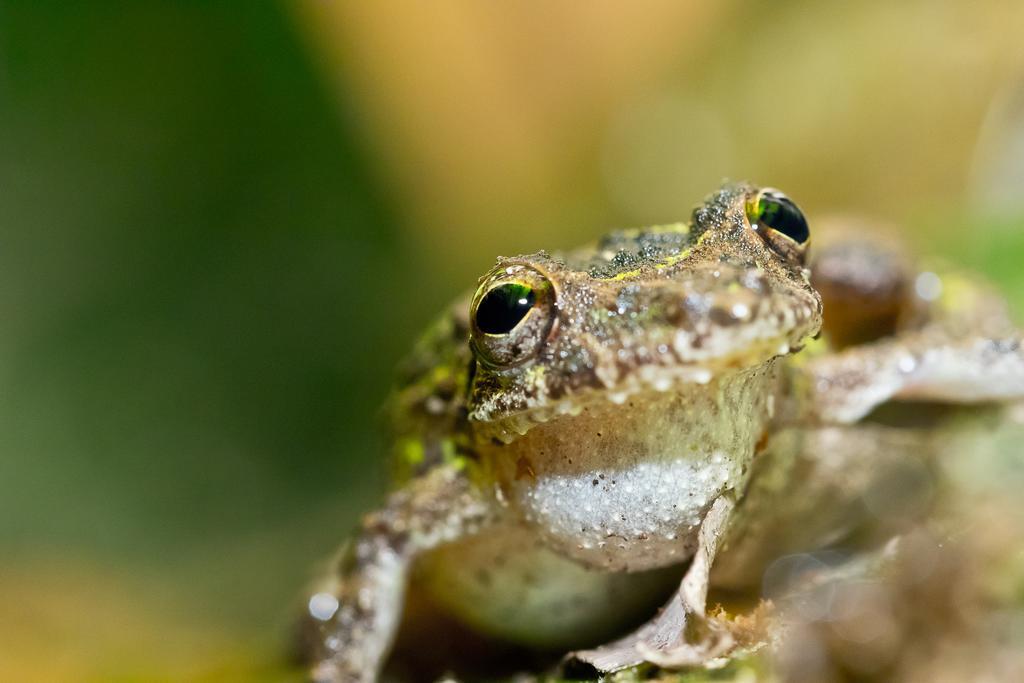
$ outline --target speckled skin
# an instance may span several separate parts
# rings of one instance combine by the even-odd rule
[[[875,406],[890,400],[991,401],[1024,396],[1024,365],[1018,336],[993,298],[977,293],[969,302],[923,301],[909,285],[915,275],[901,259],[863,258],[882,272],[858,279],[842,267],[822,268],[821,290],[870,301],[856,321],[858,344],[844,350],[818,341],[806,353],[793,355],[820,332],[823,303],[806,266],[804,246],[751,221],[750,207],[760,194],[753,185],[727,185],[695,210],[689,223],[617,232],[578,252],[502,258],[481,280],[472,302],[458,302],[421,342],[405,368],[392,406],[398,487],[380,511],[369,516],[327,593],[337,599],[337,610],[315,614],[314,681],[375,681],[400,619],[405,586],[412,581],[448,610],[483,632],[532,645],[569,648],[613,635],[684,576],[680,564],[697,554],[669,608],[648,627],[606,649],[579,655],[600,669],[610,670],[643,660],[675,665],[702,661],[713,649],[683,640],[686,622],[702,618],[710,565],[727,528],[745,557],[761,556],[738,526],[764,526],[773,515],[772,491],[791,495],[792,481],[754,487],[767,493],[744,505],[751,472],[778,447],[791,454],[818,440],[801,438],[856,423]],[[476,327],[474,313],[487,293],[507,282],[527,283],[537,295],[529,313],[508,334],[487,334]]]
[[[752,186],[740,185],[725,187],[694,212],[692,222],[610,234],[593,247],[563,256],[542,252],[529,256],[499,259],[498,265],[481,281],[480,292],[506,279],[520,277],[517,268],[533,270],[553,284],[554,292],[543,316],[550,326],[543,344],[531,358],[508,367],[479,364],[468,400],[469,416],[478,432],[491,432],[506,440],[561,412],[572,412],[587,399],[613,400],[647,389],[664,390],[675,384],[701,384],[726,369],[755,367],[776,356],[783,355],[816,333],[821,321],[821,299],[811,287],[801,254],[779,255],[749,223],[746,208],[758,192]]]

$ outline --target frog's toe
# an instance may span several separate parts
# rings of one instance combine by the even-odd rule
[[[564,673],[570,677],[588,678],[597,675],[609,674],[642,664],[644,660],[637,647],[638,641],[634,639],[625,639],[598,648],[573,652],[568,655],[563,662],[562,668]]]
[[[727,655],[737,643],[727,627],[714,619],[691,614],[683,633],[673,642],[663,642],[641,641],[636,646],[638,652],[645,661],[663,668],[674,669],[701,666],[713,659]]]
[[[686,611],[679,601],[672,601],[656,618],[629,636],[595,649],[578,651],[568,655],[566,669],[589,667],[601,675],[648,663],[664,668],[683,668],[704,665],[709,661],[727,654],[737,643],[726,626],[712,618]]]

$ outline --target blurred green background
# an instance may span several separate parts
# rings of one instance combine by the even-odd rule
[[[570,246],[617,226],[678,219],[724,178],[749,178],[786,189],[815,219],[832,212],[858,212],[901,226],[904,240],[984,271],[1024,304],[1024,72],[1024,3],[1015,2],[678,2],[353,2],[0,2],[0,678],[7,680],[248,680],[275,670],[288,617],[314,565],[328,555],[384,486],[376,421],[396,361],[424,325],[500,254]]]

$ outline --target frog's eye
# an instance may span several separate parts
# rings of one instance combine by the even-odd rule
[[[485,279],[475,295],[471,308],[472,336],[473,347],[479,359],[489,365],[506,366],[518,364],[533,356],[539,349],[547,337],[553,321],[551,283],[539,272],[527,266],[518,265],[501,268]]]
[[[757,231],[770,247],[784,256],[796,256],[803,261],[803,252],[810,238],[810,233],[806,218],[794,202],[778,190],[764,189],[751,201],[747,203],[747,216],[752,228]]]
[[[485,334],[494,335],[504,335],[510,333],[533,309],[536,299],[533,289],[527,283],[511,282],[494,286],[486,292],[477,305],[475,320],[478,329]]]

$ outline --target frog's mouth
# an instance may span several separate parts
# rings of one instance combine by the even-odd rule
[[[505,443],[511,443],[538,425],[579,415],[597,405],[608,404],[622,406],[624,410],[630,410],[661,395],[673,393],[680,395],[705,393],[726,378],[730,379],[741,373],[770,373],[778,358],[800,350],[806,341],[803,332],[790,335],[776,335],[755,339],[734,338],[735,344],[730,348],[719,347],[721,353],[689,363],[653,363],[634,366],[614,379],[609,377],[602,379],[595,374],[589,379],[559,393],[551,391],[552,384],[530,379],[530,373],[544,375],[543,371],[525,369],[521,377],[522,387],[487,396],[482,390],[469,417],[478,432]]]

